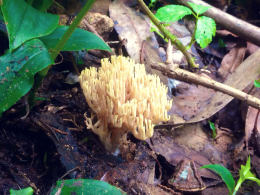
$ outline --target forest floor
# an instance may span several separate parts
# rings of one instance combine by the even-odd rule
[[[87,67],[94,66],[99,67],[101,59],[110,55],[103,51],[92,51],[81,54],[62,53],[57,60],[57,64],[52,67],[37,93],[39,100],[30,112],[26,112],[27,99],[25,97],[0,117],[0,194],[8,194],[10,188],[17,189],[31,186],[36,194],[48,194],[57,180],[75,178],[87,178],[105,181],[120,188],[128,194],[228,194],[228,190],[224,183],[218,175],[207,169],[200,169],[201,166],[208,164],[221,164],[230,170],[236,180],[238,178],[240,166],[245,164],[249,154],[251,158],[251,170],[259,179],[260,175],[260,116],[258,110],[237,99],[231,99],[220,109],[209,107],[222,101],[213,97],[218,96],[216,91],[194,84],[171,80],[157,71],[151,69],[151,64],[165,61],[167,46],[163,39],[151,32],[149,19],[142,13],[137,3],[124,1],[100,1],[93,7],[91,16],[95,22],[90,22],[84,27],[88,30],[92,27],[110,46],[116,54],[126,55],[137,61],[145,64],[148,72],[157,73],[165,84],[171,89],[168,94],[174,101],[169,113],[171,117],[170,122],[156,125],[153,137],[144,141],[137,140],[133,135],[128,135],[129,146],[127,152],[117,155],[107,152],[97,136],[90,130],[86,128],[84,114],[90,115],[91,111],[86,101],[79,83],[76,78],[78,72]],[[231,77],[242,62],[249,56],[256,52],[259,47],[238,37],[217,25],[218,31],[213,41],[206,49],[202,50],[196,45],[192,46],[191,51],[202,69],[197,72],[198,76],[206,76],[222,82]],[[169,28],[184,42],[189,39],[191,35],[184,22],[177,22]],[[238,194],[260,194],[260,188],[255,182],[245,182]],[[247,77],[248,86],[243,91],[260,98],[260,89],[253,87],[253,80]],[[185,67],[186,61],[179,51],[174,48],[173,55],[176,62]],[[184,169],[188,170],[188,179],[183,182],[176,182],[182,173]],[[212,138],[212,132],[210,128],[209,121],[215,124],[217,134],[216,138]],[[72,58],[76,55],[84,62],[75,69],[75,64],[79,61]],[[244,20],[249,20],[250,11],[242,14]],[[222,42],[226,43],[223,47],[218,43]],[[250,20],[260,19],[251,16]],[[160,1],[159,7],[163,5],[164,1]]]

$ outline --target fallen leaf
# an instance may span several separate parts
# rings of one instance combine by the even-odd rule
[[[249,106],[246,117],[245,126],[245,138],[246,146],[248,146],[248,142],[251,137],[253,133],[253,129],[254,130],[257,119],[257,118],[259,111],[259,110],[250,106]]]
[[[175,114],[187,121],[194,117],[206,107],[209,103],[212,97],[215,92],[214,90],[200,86],[197,86],[193,84],[190,84],[182,82],[177,86],[176,91],[177,91],[176,96],[173,97],[173,102],[172,107],[169,111],[168,114],[172,116],[174,114]],[[177,121],[173,121],[174,123]]]
[[[197,168],[206,164],[221,164],[226,165],[230,162],[231,158],[227,152],[227,147],[218,149],[214,146],[208,138],[208,136],[202,129],[200,124],[193,124],[189,125],[185,125],[184,127],[172,130],[156,130],[153,137],[147,141],[151,149],[156,153],[162,155],[171,165],[175,166],[183,159],[193,160]],[[207,169],[198,169],[200,175],[204,177],[213,179],[218,180],[218,177]],[[233,142],[229,138],[229,143]],[[226,147],[228,144],[226,142]]]
[[[245,56],[246,51],[246,47],[237,46],[230,50],[229,53],[225,55],[221,63],[221,65],[219,69],[218,70],[218,74],[224,79],[230,74],[232,74],[237,67],[241,64]]]
[[[260,49],[259,49],[240,64],[238,68],[232,73],[234,74],[229,75],[224,84],[231,86],[239,90],[242,90],[254,80],[258,78],[260,70]],[[211,100],[210,104],[206,107],[199,113],[193,118],[192,118],[188,121],[185,123],[193,123],[204,120],[210,117],[226,106],[226,105],[234,98],[230,96],[222,93],[223,92],[217,92],[213,97]]]
[[[250,55],[257,51],[259,48],[260,47],[250,42],[247,42],[247,53]]]
[[[93,12],[95,12],[106,15],[107,14],[109,10],[109,6],[111,2],[111,0],[96,0],[92,7],[90,11]]]
[[[159,46],[156,40],[154,33],[150,32],[151,23],[150,22],[147,16],[144,15],[140,12],[138,12],[131,8],[125,5],[123,1],[121,0],[116,0],[111,3],[109,8],[110,16],[114,21],[115,25],[115,29],[117,32],[120,40],[122,40],[126,39],[127,41],[126,45],[125,45],[128,53],[130,57],[136,61],[138,63],[140,63],[140,56],[142,48],[143,42],[144,40],[148,40],[153,43],[153,47],[158,48],[159,48]]]

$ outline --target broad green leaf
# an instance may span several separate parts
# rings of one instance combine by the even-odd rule
[[[211,170],[215,172],[220,176],[227,186],[228,189],[230,194],[231,194],[233,189],[234,189],[235,185],[235,181],[232,175],[229,170],[222,166],[218,164],[208,164],[210,165],[205,165],[200,168],[206,168]]]
[[[76,51],[86,49],[86,50],[95,49],[110,51],[111,51],[110,47],[102,40],[94,34],[85,30],[78,28],[73,32],[73,34],[72,35],[66,43],[62,51]],[[54,48],[57,43],[68,28],[67,26],[59,26],[54,32],[47,36],[40,38],[44,43],[48,49]]]
[[[32,40],[27,42],[18,48],[14,52],[10,52],[0,57],[0,101],[0,115],[14,104],[31,89],[34,81],[34,76],[37,72],[42,70],[48,66],[48,65],[53,64],[53,60],[50,57],[47,49],[41,41],[37,39]]]
[[[168,5],[158,9],[155,15],[161,22],[167,22],[165,23],[173,22],[177,21],[183,18],[184,16],[192,14],[192,11],[188,8],[184,6],[178,5]]]
[[[202,16],[198,18],[196,32],[195,31],[195,36],[196,42],[201,46],[199,47],[203,48],[207,47],[210,42],[212,41],[212,37],[215,36],[216,28],[216,24],[214,20],[210,18],[205,16]]]
[[[23,43],[33,38],[45,36],[53,32],[58,25],[59,17],[56,15],[41,12],[27,4],[24,0],[4,0],[2,6],[1,6],[9,37],[9,48],[12,50],[18,47]]]
[[[59,190],[59,194],[71,194],[80,195],[84,194],[93,195],[103,194],[112,195],[120,195],[125,194],[118,188],[107,183],[103,181],[88,179],[71,179],[67,180],[63,180],[57,181],[57,184],[55,188],[51,191],[50,195],[55,195]]]
[[[254,82],[254,86],[258,88],[260,88],[260,80],[255,80]]]
[[[29,187],[19,190],[10,189],[10,195],[32,195],[33,193],[33,189],[30,187]]]
[[[202,14],[207,11],[210,7],[196,4],[191,2],[188,2],[188,3],[193,10],[197,15],[198,16]]]

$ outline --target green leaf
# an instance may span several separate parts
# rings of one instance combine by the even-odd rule
[[[178,5],[168,5],[158,9],[155,15],[161,22],[167,22],[165,23],[173,22],[177,21],[183,18],[184,16],[192,14],[192,11],[188,8],[184,6]]]
[[[259,187],[260,185],[260,179],[259,179],[254,176],[250,177],[249,177],[246,179],[253,181],[255,181],[258,185]]]
[[[250,155],[248,158],[245,166],[243,165],[241,165],[241,168],[239,172],[240,173],[240,177],[241,177],[243,181],[247,179],[250,180],[256,181],[258,184],[259,186],[260,184],[260,180],[257,178],[255,176],[250,170],[251,169],[250,160]]]
[[[30,187],[29,187],[19,190],[10,189],[10,195],[32,195],[33,193],[33,189]]]
[[[54,0],[34,0],[32,6],[33,4],[33,7],[40,11],[45,12],[46,12],[48,8],[52,5],[53,1]]]
[[[216,128],[214,123],[210,121],[208,121],[210,126],[210,128],[212,131],[212,136],[214,140],[216,137]]]
[[[245,166],[243,165],[241,165],[241,167],[239,171],[240,175],[240,176],[244,181],[245,179],[247,176],[247,175],[250,171],[251,167],[250,156],[248,158]]]
[[[208,6],[199,5],[191,2],[188,2],[188,3],[193,10],[197,15],[198,16],[206,12],[210,7]]]
[[[47,35],[54,31],[58,24],[59,20],[59,16],[47,13],[43,13],[32,7],[23,0],[3,0],[2,11],[6,24],[9,37],[9,48],[12,50],[18,47],[23,43],[33,38],[40,37]]]
[[[207,47],[210,42],[212,41],[212,37],[215,36],[216,28],[216,24],[214,20],[210,18],[205,16],[202,16],[198,18],[196,31],[195,34],[195,38],[197,42],[200,46],[202,48],[203,48]]]
[[[0,20],[3,21],[4,20],[3,17],[1,9],[0,10]]]
[[[62,51],[76,51],[86,49],[86,50],[95,49],[110,51],[111,51],[110,47],[102,40],[94,34],[85,30],[78,28],[73,32],[73,34],[72,35],[66,43]],[[44,43],[48,49],[54,48],[59,40],[68,28],[67,26],[59,26],[53,33],[47,36],[40,38]]]
[[[226,45],[223,39],[219,38],[218,41],[218,46],[221,48],[225,48],[226,46]]]
[[[3,56],[0,57],[0,101],[0,115],[14,104],[31,89],[34,81],[34,76],[37,72],[42,70],[48,66],[48,65],[53,64],[53,60],[50,57],[47,49],[41,41],[37,39],[32,40],[27,42],[18,48],[15,52],[11,53],[11,52],[7,53]]]
[[[248,158],[245,166],[243,165],[241,165],[241,167],[239,171],[239,175],[240,175],[239,179],[234,189],[233,194],[234,195],[235,195],[238,190],[242,184],[245,180],[251,180],[257,182],[257,183],[260,187],[260,180],[257,178],[255,176],[250,170],[251,169],[250,160],[250,155]]]
[[[231,194],[233,189],[234,189],[235,185],[235,181],[232,175],[229,170],[222,166],[218,164],[208,164],[210,165],[205,165],[200,168],[206,168],[211,170],[215,172],[219,175],[220,175],[220,176],[227,186],[228,189],[230,194]]]
[[[149,7],[149,8],[153,8],[154,7],[156,2],[158,1],[156,0],[150,0]]]
[[[59,194],[72,194],[79,195],[83,194],[94,195],[101,194],[120,195],[125,194],[118,188],[107,183],[103,181],[94,180],[90,179],[68,179],[70,180],[65,180],[57,181],[57,184],[55,188],[51,191],[50,195],[55,195],[59,190]]]
[[[254,82],[254,86],[258,88],[260,88],[260,80],[255,80]]]
[[[163,39],[167,42],[168,42],[167,38],[165,38],[158,28],[157,28],[153,23],[150,29],[150,32],[155,32]]]

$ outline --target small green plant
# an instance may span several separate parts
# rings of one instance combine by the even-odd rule
[[[256,88],[260,88],[260,79],[254,81],[254,85]]]
[[[155,3],[159,0],[150,0],[149,7],[149,8],[153,8],[155,5]]]
[[[10,189],[10,195],[32,195],[33,193],[33,189],[30,187],[29,187],[22,189],[18,190]]]
[[[215,139],[216,137],[216,128],[214,123],[210,121],[208,121],[210,128],[212,131],[212,138]]]
[[[226,185],[229,191],[229,195],[235,195],[242,184],[245,180],[250,180],[255,181],[260,187],[260,179],[256,178],[254,174],[250,171],[251,167],[250,162],[250,155],[247,160],[246,165],[241,165],[241,167],[239,171],[239,178],[236,184],[235,185],[235,181],[230,171],[221,165],[217,164],[211,164],[202,166],[201,168],[207,168],[217,173],[222,179]]]
[[[195,41],[201,46],[199,47],[203,48],[207,47],[210,42],[212,41],[212,37],[215,36],[216,29],[216,25],[215,21],[211,18],[204,16],[201,15],[206,12],[210,7],[199,5],[189,2],[188,3],[190,7],[190,8],[180,5],[167,5],[158,9],[155,15],[160,21],[163,25],[167,26],[171,24],[169,23],[175,22],[181,19],[185,16],[189,15],[193,15],[196,20],[196,22],[195,29],[193,33],[192,38],[188,46],[189,48]],[[160,35],[161,35],[158,30],[153,27],[151,31],[155,31]]]
[[[93,0],[88,0],[79,13],[73,22],[69,27],[59,25],[59,16],[47,13],[47,9],[54,2],[50,0],[32,0],[28,1],[20,0],[0,0],[0,6],[1,10],[0,14],[4,24],[6,24],[7,33],[5,32],[9,40],[9,48],[4,55],[0,57],[0,115],[18,101],[23,96],[29,92],[34,85],[34,91],[35,91],[45,76],[60,51],[72,51],[96,49],[111,51],[108,45],[94,34],[76,27],[95,1]],[[36,98],[32,95],[32,101]],[[37,82],[34,82],[34,78]]]

